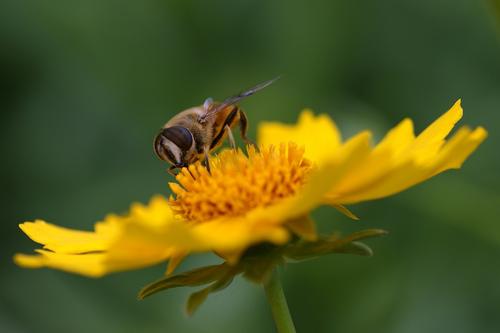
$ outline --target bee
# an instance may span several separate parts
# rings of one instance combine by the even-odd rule
[[[236,103],[267,87],[279,78],[277,78],[264,82],[228,98],[221,102],[216,102],[211,98],[207,98],[202,105],[196,106],[182,111],[169,120],[162,128],[155,138],[154,143],[154,150],[158,158],[171,164],[168,172],[175,176],[174,170],[186,167],[197,161],[202,161],[210,173],[209,153],[220,146],[227,138],[231,147],[236,148],[234,137],[231,129],[238,124],[241,137],[246,144],[253,144],[247,136],[248,120],[246,115]]]

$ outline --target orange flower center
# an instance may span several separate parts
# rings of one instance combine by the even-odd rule
[[[178,182],[169,184],[175,195],[170,197],[169,201],[174,211],[190,221],[201,222],[224,216],[231,216],[242,215],[254,208],[271,205],[277,201],[295,194],[305,182],[312,165],[310,161],[304,158],[304,150],[293,143],[282,144],[277,148],[273,146],[261,147],[259,151],[253,146],[247,146],[247,155],[240,150],[224,150],[218,155],[210,159],[210,174],[201,162],[194,163],[187,168],[183,168],[176,178]]]

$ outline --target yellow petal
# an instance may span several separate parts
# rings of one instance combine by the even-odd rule
[[[463,111],[461,105],[461,101],[460,99],[452,106],[453,107],[436,120],[423,131],[418,137],[415,143],[416,146],[424,146],[429,145],[433,143],[441,143],[451,131],[457,122],[461,119],[463,115]]]
[[[172,255],[168,263],[167,269],[165,273],[165,275],[169,275],[173,273],[178,266],[185,258],[188,254],[187,252],[183,252],[178,254]]]
[[[340,145],[340,133],[335,124],[328,115],[324,115],[314,116],[312,111],[305,109],[300,116],[297,125],[290,125],[274,122],[264,122],[259,125],[258,132],[258,142],[265,145],[276,144],[289,141],[297,143],[298,145],[307,147],[305,157],[313,161],[318,164],[328,163],[336,150]]]
[[[463,163],[477,148],[487,137],[487,132],[483,127],[479,127],[472,131],[468,127],[463,127],[444,145],[439,155],[439,159],[433,164],[434,166],[433,175],[448,169],[457,169],[461,167]]]
[[[371,150],[358,164],[345,174],[344,178],[330,190],[326,197],[327,202],[331,204],[346,204],[380,198],[400,192],[437,174],[448,169],[460,167],[463,162],[478,146],[487,136],[486,130],[479,128],[472,132],[466,128],[462,128],[447,143],[445,139],[456,123],[462,116],[462,110],[459,100],[449,111],[435,121],[416,138],[413,134],[413,127],[410,120],[405,120],[388,133],[381,143]]]
[[[39,255],[31,255],[17,254],[14,259],[17,264],[24,267],[33,268],[48,267],[89,276],[100,276],[112,272],[149,266],[163,261],[181,252],[162,242],[156,241],[160,230],[168,229],[170,224],[180,223],[174,217],[167,200],[160,196],[154,196],[148,205],[133,204],[128,214],[122,216],[110,214],[103,222],[97,223],[94,232],[79,231],[60,227],[42,221],[30,222],[21,225],[21,229],[32,239],[52,251],[38,250]]]
[[[294,233],[304,239],[311,241],[315,241],[318,237],[315,223],[309,216],[305,216],[307,217],[297,218],[292,220],[287,223],[287,225],[291,230]]]
[[[110,239],[114,234],[115,230],[108,229],[109,233],[102,233],[74,230],[57,226],[41,220],[37,220],[34,222],[26,222],[19,225],[19,226],[26,235],[34,241],[45,246],[43,247],[55,252],[68,253],[77,253],[97,251],[101,251],[107,247]]]
[[[103,263],[105,255],[100,253],[94,253],[81,255],[77,254],[56,253],[43,250],[36,250],[40,254],[34,255],[16,254],[14,258],[15,263],[20,266],[26,268],[40,268],[45,267],[57,269],[90,277],[99,277],[107,273],[106,267]]]
[[[27,268],[40,268],[44,267],[43,258],[40,257],[42,256],[36,255],[29,255],[23,254],[17,253],[19,254],[15,254],[13,259],[16,264],[22,267]]]
[[[236,265],[239,261],[244,253],[244,250],[239,250],[235,251],[223,251],[215,252],[216,254],[222,258],[230,265]]]
[[[387,151],[392,152],[393,155],[399,156],[399,154],[407,149],[414,142],[415,138],[414,133],[413,124],[412,120],[407,118],[402,121],[395,127],[389,131],[379,144],[375,147],[374,151],[381,153]]]
[[[216,252],[237,253],[247,248],[251,245],[262,242],[268,242],[276,244],[285,244],[289,239],[289,233],[284,227],[271,223],[266,223],[266,221],[249,220],[242,217],[230,219],[220,219],[200,224],[192,228],[190,232],[194,238],[200,241],[191,244],[192,251],[204,251],[211,250]]]

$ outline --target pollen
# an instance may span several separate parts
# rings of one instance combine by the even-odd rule
[[[201,161],[191,165],[187,168],[183,168],[176,178],[177,182],[169,184],[174,194],[170,199],[170,203],[173,210],[186,219],[197,223],[211,220],[219,217],[243,215],[254,208],[268,206],[278,201],[295,194],[305,183],[312,166],[311,162],[304,158],[304,149],[299,147],[294,142],[277,146],[263,146],[258,149],[253,146],[248,146],[245,153],[241,150],[225,150],[210,159],[210,173]]]

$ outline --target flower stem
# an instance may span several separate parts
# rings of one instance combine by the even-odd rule
[[[273,316],[277,329],[278,333],[296,333],[295,329],[288,307],[287,303],[280,280],[278,274],[277,267],[272,274],[271,278],[264,285],[264,287],[269,304],[270,304]]]

